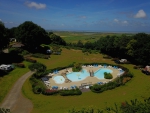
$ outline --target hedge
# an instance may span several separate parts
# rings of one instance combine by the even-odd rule
[[[62,90],[59,92],[61,96],[70,96],[77,95],[81,95],[82,93],[77,87],[76,89],[66,90]]]

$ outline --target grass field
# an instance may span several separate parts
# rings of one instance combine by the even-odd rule
[[[133,69],[133,65],[130,64],[126,65],[122,65],[128,68],[134,75],[134,78],[125,85],[112,90],[106,91],[102,93],[98,94],[91,92],[86,92],[84,93],[80,96],[69,96],[65,97],[59,96],[45,96],[40,94],[38,95],[33,94],[31,87],[31,85],[28,78],[23,86],[22,90],[23,94],[33,102],[34,108],[32,112],[33,113],[65,113],[70,109],[74,107],[79,108],[87,107],[89,106],[93,106],[97,108],[104,108],[107,106],[113,107],[115,103],[119,104],[124,101],[128,101],[136,98],[140,100],[149,97],[150,91],[150,77],[145,75],[139,70],[137,70]],[[45,64],[49,68],[47,69],[63,66],[65,66],[73,62],[103,62],[110,63],[114,64],[115,63],[108,59],[103,59],[101,54],[92,54],[88,56],[84,55],[81,51],[77,50],[71,50],[63,49],[62,54],[63,55],[52,55],[51,58],[47,60],[43,59],[36,59],[40,62]]]
[[[88,41],[93,42],[97,40],[101,37],[103,36],[103,37],[108,35],[112,36],[113,35],[121,35],[121,33],[116,34],[118,33],[104,33],[94,32],[96,33],[92,32],[62,32],[58,31],[60,32],[54,32],[54,34],[58,35],[62,38],[68,43],[71,43],[69,42],[73,43],[77,43],[78,41],[79,40],[80,40],[84,43]]]
[[[27,67],[29,63],[27,62],[22,62],[25,64],[26,68],[16,68],[7,75],[6,75],[2,77],[0,77],[0,104],[2,102],[4,98],[10,90],[14,83],[24,74],[29,71],[28,67]]]

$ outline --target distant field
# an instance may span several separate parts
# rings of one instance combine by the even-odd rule
[[[125,85],[114,89],[113,90],[109,90],[102,93],[97,94],[90,91],[91,92],[86,92],[79,96],[65,96],[67,97],[59,96],[46,96],[41,94],[37,95],[32,92],[31,84],[29,83],[29,79],[27,80],[23,86],[22,90],[24,95],[31,100],[34,106],[32,113],[67,113],[68,110],[74,107],[77,108],[81,108],[86,107],[93,106],[97,108],[106,108],[106,106],[113,107],[114,107],[114,103],[117,103],[119,106],[121,102],[122,102],[137,98],[138,100],[142,100],[149,97],[150,91],[150,76],[147,76],[143,74],[140,70],[133,69],[133,65],[129,64],[125,64],[127,65],[122,65],[127,68],[134,74],[134,78]],[[73,62],[80,62],[82,63],[87,62],[85,63],[92,62],[104,62],[108,63],[115,64],[114,62],[109,59],[103,59],[102,55],[100,54],[95,54],[85,55],[79,50],[73,50],[63,49],[62,54],[63,55],[51,55],[51,59],[44,59],[36,58],[39,62],[44,63],[47,67],[49,69],[58,67],[65,66]]]
[[[101,37],[103,36],[103,37],[108,35],[112,36],[113,35],[121,35],[121,33],[107,33],[93,32],[71,32],[63,31],[65,32],[61,31],[63,32],[60,31],[56,31],[58,32],[54,32],[54,34],[58,35],[64,39],[67,43],[75,43],[79,41],[77,40],[80,40],[84,43],[88,41],[93,42],[97,40]]]

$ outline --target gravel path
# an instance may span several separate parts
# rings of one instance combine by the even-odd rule
[[[25,98],[22,94],[22,91],[21,90],[24,83],[26,79],[34,73],[35,72],[31,72],[31,71],[25,74],[20,78],[18,80],[14,85],[4,100],[0,106],[1,108],[5,108],[10,109],[11,112],[14,113],[30,113],[33,107],[33,106],[30,100]]]

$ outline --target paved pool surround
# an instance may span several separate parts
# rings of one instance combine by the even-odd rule
[[[111,80],[108,79],[99,79],[96,77],[92,77],[88,76],[84,79],[80,81],[74,81],[67,83],[63,82],[65,83],[57,84],[53,79],[54,77],[63,74],[61,73],[66,73],[66,69],[63,69],[64,70],[59,70],[59,73],[53,75],[52,78],[49,78],[50,84],[50,86],[66,87],[71,87],[69,86],[76,85],[77,87],[81,86],[82,83],[90,83],[94,84],[98,82],[109,82]],[[117,77],[119,77],[117,75],[120,71],[117,69],[107,67],[106,69],[108,69],[112,70],[112,73],[111,74],[113,75],[113,79],[110,79],[112,80]],[[84,67],[82,68],[88,71],[88,72],[91,71],[92,72],[93,71],[94,72],[99,71],[97,70],[104,68],[102,67],[103,68],[97,67]],[[72,72],[72,68],[67,68],[68,71],[69,69],[69,72]]]

